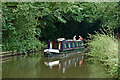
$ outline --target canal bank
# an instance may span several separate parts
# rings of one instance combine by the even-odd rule
[[[28,57],[33,54],[37,52],[42,52],[44,50],[42,49],[43,50],[31,51],[28,53],[23,53],[22,51],[22,53],[14,51],[1,52],[0,54],[1,58],[1,62],[5,62],[10,61],[14,59],[17,59],[21,57],[26,57],[24,56]]]

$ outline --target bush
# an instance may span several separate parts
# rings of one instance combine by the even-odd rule
[[[88,43],[88,49],[90,49],[90,53],[89,51],[87,55],[93,56],[94,58],[95,60],[95,58],[100,61],[102,61],[105,66],[107,66],[107,69],[110,74],[114,77],[118,77],[118,42],[116,38],[115,39],[114,35],[110,30],[110,28],[108,31],[104,29],[105,30],[101,30],[102,33],[100,33],[96,32],[96,35],[93,35],[89,34],[89,39],[87,45]]]

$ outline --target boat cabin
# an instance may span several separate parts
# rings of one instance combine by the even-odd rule
[[[48,44],[48,49],[45,49],[44,52],[45,56],[46,54],[57,53],[63,53],[65,51],[73,50],[83,48],[84,46],[83,45],[83,41],[81,40],[69,40],[59,39],[56,41],[49,41]]]
[[[48,45],[48,49],[52,49],[65,50],[76,49],[81,47],[82,45],[83,47],[83,42],[79,40],[77,41],[70,41],[64,40],[66,41],[49,41]]]

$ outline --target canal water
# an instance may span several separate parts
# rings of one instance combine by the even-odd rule
[[[37,53],[41,55],[35,55],[31,57],[26,58],[22,58],[6,62],[5,61],[2,65],[2,77],[5,78],[110,78],[110,76],[106,73],[105,68],[100,62],[96,62],[96,61],[92,63],[89,63],[87,59],[82,54],[78,54],[72,53],[76,55],[72,55],[68,56],[67,55],[64,57],[55,57],[47,58],[42,56],[41,53]]]

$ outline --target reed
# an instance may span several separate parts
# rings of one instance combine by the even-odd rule
[[[103,29],[99,32],[94,32],[96,33],[95,35],[89,34],[89,39],[87,45],[88,45],[88,49],[90,49],[90,52],[86,53],[88,54],[86,55],[93,56],[93,60],[95,60],[95,59],[100,61],[105,65],[107,70],[109,73],[110,74],[114,77],[117,78],[118,76],[118,67],[120,67],[118,64],[118,40],[117,40],[115,35],[114,37],[114,33],[111,31],[109,30],[111,29],[105,30],[107,29]]]

